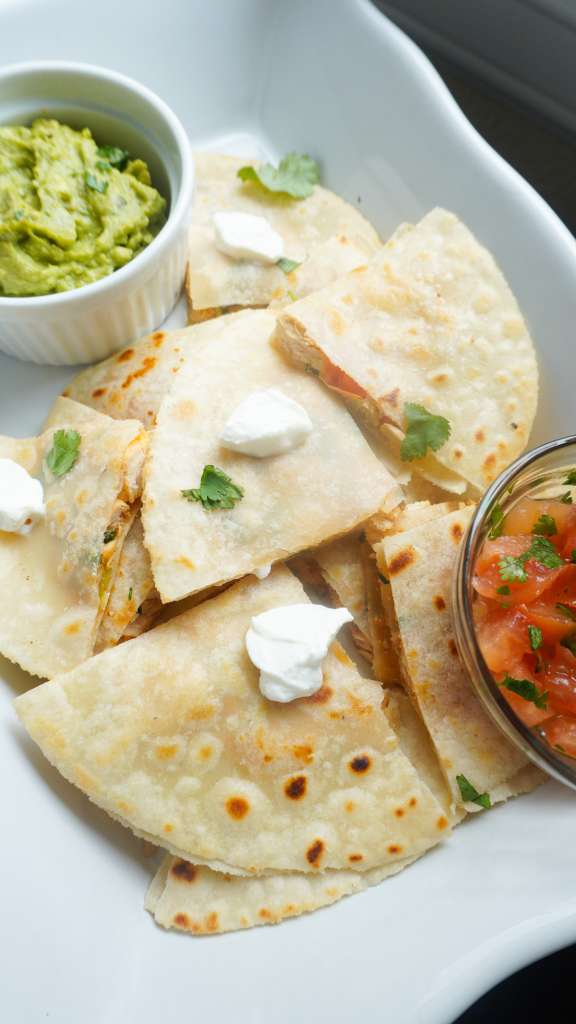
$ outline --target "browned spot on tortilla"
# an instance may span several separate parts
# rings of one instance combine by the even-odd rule
[[[176,418],[184,420],[193,416],[196,411],[196,406],[194,402],[188,398],[178,403],[174,409],[174,413]]]
[[[131,811],[131,806],[126,801],[120,800],[116,804],[117,808],[121,811],[127,813]]]
[[[142,365],[139,369],[128,375],[122,383],[122,388],[124,389],[128,388],[133,381],[144,376],[153,369],[157,362],[156,357],[145,357],[142,362]]]
[[[453,454],[454,458],[458,460],[462,458],[464,454],[462,449],[460,448],[456,448],[453,450]]]
[[[185,913],[177,913],[173,919],[174,924],[180,927],[184,928],[188,928],[190,924],[190,921],[188,917]]]
[[[292,752],[295,757],[305,763],[310,763],[313,761],[314,753],[312,748],[307,745],[296,745],[292,748]]]
[[[341,298],[341,302],[344,304],[348,305],[352,305],[354,300],[353,299],[352,295],[348,294],[346,294]]]
[[[331,688],[325,683],[324,683],[320,689],[315,693],[308,698],[308,702],[315,703],[320,703],[320,704],[328,702],[333,692]]]
[[[106,387],[100,387],[93,390],[92,395],[93,398],[98,398],[102,396],[106,393],[107,389]]]
[[[383,396],[383,401],[396,408],[398,407],[398,402],[400,394],[399,388],[395,388],[390,392],[384,395]]]
[[[401,853],[402,849],[401,845],[396,844],[392,844],[388,846],[388,852],[391,854],[397,854]]]
[[[353,801],[349,800],[350,801],[347,801],[345,805],[345,809],[347,813],[353,813],[355,809],[355,805]]]
[[[134,348],[128,348],[119,354],[116,360],[119,363],[123,363],[129,361],[134,355]]]
[[[494,453],[489,453],[486,457],[483,463],[483,467],[486,472],[490,472],[494,469],[496,462],[496,457]]]
[[[296,776],[287,781],[284,788],[285,793],[287,797],[293,800],[298,800],[305,796],[307,785],[307,780],[305,776]]]
[[[177,565],[179,564],[188,569],[194,571],[196,567],[194,563],[186,556],[181,555],[175,560]]]
[[[317,839],[308,849],[306,853],[306,857],[309,863],[314,867],[319,866],[319,861],[324,849],[324,844],[321,840]]]
[[[201,748],[199,752],[200,757],[204,760],[208,760],[212,756],[213,750],[211,746],[207,745]]]
[[[371,768],[371,761],[368,755],[361,755],[353,758],[349,764],[349,768],[354,772],[360,774],[366,773]]]
[[[395,810],[395,816],[399,818],[403,817],[405,812],[403,808],[400,807]]]
[[[180,880],[189,883],[191,883],[195,881],[197,874],[197,868],[188,862],[183,860],[177,860],[173,865],[171,869],[171,874]]]
[[[272,762],[274,760],[273,759],[272,755],[268,754],[264,754],[263,759],[264,763],[268,764]]]
[[[456,522],[451,525],[450,532],[453,539],[455,543],[459,543],[463,536],[463,529],[460,523]]]
[[[483,443],[485,440],[485,433],[483,429],[484,428],[478,428],[475,433],[474,436],[475,440],[479,443]]]
[[[218,926],[218,916],[216,912],[212,912],[207,915],[205,922],[205,928],[207,932],[213,932],[217,930]]]
[[[226,808],[230,816],[236,820],[240,820],[246,816],[249,812],[250,808],[248,801],[242,797],[230,797],[226,802]]]
[[[191,707],[186,713],[186,718],[189,720],[197,721],[211,718],[214,713],[214,705],[201,705]]]
[[[436,595],[433,600],[434,600],[434,604],[438,611],[443,611],[446,607],[446,603],[444,599],[441,595]]]
[[[259,917],[263,920],[272,920],[273,916],[271,912],[268,908],[263,907],[259,909],[258,913]]]
[[[363,859],[363,855],[361,854],[351,854],[348,858],[349,862],[353,863],[362,861]]]
[[[80,632],[82,623],[77,621],[76,622],[72,622],[67,625],[64,630],[64,633],[68,635],[74,635]]]
[[[329,315],[329,323],[331,328],[336,335],[342,334],[344,330],[344,321],[341,315],[336,310],[332,310]]]
[[[282,913],[287,916],[294,915],[296,912],[296,906],[292,903],[284,905]]]
[[[443,372],[439,372],[435,374],[431,377],[432,383],[438,384],[442,384],[446,382],[448,378],[447,374]]]
[[[154,344],[157,348],[161,346],[164,341],[166,336],[165,332],[161,331],[157,331],[152,334],[151,338]]]
[[[402,550],[397,553],[388,564],[388,573],[390,577],[398,574],[410,565],[415,560],[415,553],[413,548],[410,546]]]
[[[458,657],[458,653],[455,641],[454,641],[451,637],[448,642],[448,645],[450,652],[454,657]]]
[[[169,834],[173,831],[174,827],[171,823],[165,823],[163,827],[163,831],[167,834]]]
[[[417,799],[416,797],[412,797],[409,801],[409,806],[411,807],[415,807],[417,804]]]
[[[70,391],[69,393],[69,389],[65,389],[62,393],[63,397],[69,397]]]
[[[339,235],[338,238],[338,242],[342,245],[347,245],[350,243],[349,242],[348,238],[344,235]]]
[[[162,760],[169,760],[174,757],[177,752],[178,748],[177,744],[172,744],[168,745],[163,745],[156,747],[155,751],[155,755],[157,759]]]
[[[448,826],[448,822],[446,817],[444,816],[440,816],[437,822],[437,826],[439,830],[443,830]]]

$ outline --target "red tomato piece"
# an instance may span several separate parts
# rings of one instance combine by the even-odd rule
[[[479,644],[486,663],[493,673],[511,672],[511,665],[520,662],[523,656],[531,651],[528,629],[529,620],[524,611],[517,609],[511,609],[501,613],[497,611],[485,617],[483,622],[477,622],[477,635]]]
[[[540,686],[548,691],[549,695],[548,704],[556,713],[576,715],[576,659],[568,649],[558,646],[552,660],[546,664],[542,674]]]
[[[504,526],[506,534],[519,535],[531,534],[539,518],[543,515],[551,516],[554,520],[558,533],[550,535],[551,539],[571,529],[576,529],[576,509],[573,505],[565,504],[557,500],[537,500],[526,498],[519,502],[506,516]]]
[[[529,728],[539,725],[554,715],[554,711],[549,709],[540,709],[532,702],[526,700],[522,697],[512,691],[502,688],[502,692],[508,702],[513,709],[518,718]],[[540,683],[535,683],[541,688]]]
[[[564,716],[554,716],[546,721],[541,731],[547,741],[551,746],[559,748],[565,753],[572,757],[576,757],[576,719]]]

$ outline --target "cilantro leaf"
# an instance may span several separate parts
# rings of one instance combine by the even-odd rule
[[[503,585],[497,588],[497,593],[505,596],[510,595],[511,591],[510,587],[507,585]]]
[[[78,459],[81,440],[80,434],[74,430],[59,429],[54,433],[52,446],[46,457],[46,465],[55,477],[63,476],[72,469]]]
[[[498,570],[501,577],[504,581],[523,583],[527,581],[528,575],[526,571],[522,560],[523,556],[506,556],[498,561]]]
[[[181,491],[183,497],[190,501],[199,501],[206,510],[223,509],[231,509],[244,495],[243,489],[234,483],[224,471],[212,465],[206,465],[203,470],[199,488],[186,489]]]
[[[547,514],[542,514],[535,523],[532,530],[532,534],[536,535],[551,536],[558,532],[556,523],[553,517]]]
[[[86,185],[91,189],[102,194],[106,192],[108,188],[108,181],[99,179],[90,172],[86,172],[85,177]]]
[[[562,612],[568,618],[573,621],[576,621],[576,614],[573,608],[564,603],[558,602],[555,605],[556,608]]]
[[[480,794],[476,789],[464,775],[457,775],[456,780],[459,787],[463,802],[472,802],[486,809],[490,809],[492,805],[490,797],[488,793]]]
[[[269,192],[286,194],[297,199],[304,199],[312,194],[314,185],[318,183],[320,176],[318,164],[308,155],[291,152],[281,160],[277,168],[268,163],[262,165],[258,168],[248,165],[238,169],[237,176],[243,181],[254,182],[258,184]]]
[[[531,649],[534,651],[538,650],[542,646],[543,638],[542,630],[538,627],[529,624],[527,628],[529,636]]]
[[[527,560],[532,559],[538,562],[545,567],[550,569],[559,568],[563,563],[562,559],[551,542],[543,536],[538,536],[534,538],[530,547],[523,557]]]
[[[407,401],[404,406],[404,411],[406,422],[405,436],[401,445],[400,454],[402,461],[411,461],[423,458],[428,450],[436,451],[450,438],[451,428],[448,420],[441,416],[432,414],[424,406]]]
[[[125,168],[129,158],[129,152],[119,147],[106,145],[99,147],[96,154],[110,165],[116,167],[119,171]]]
[[[285,274],[288,274],[294,270],[301,265],[301,261],[297,261],[284,257],[279,258],[276,264]]]
[[[569,471],[566,477],[563,482],[563,486],[576,486],[576,469],[572,469],[574,470]]]
[[[498,502],[496,502],[493,507],[489,515],[490,527],[488,534],[488,539],[494,540],[501,536],[503,529],[503,525],[505,516],[502,508]]]
[[[548,692],[540,690],[532,681],[525,679],[516,679],[507,675],[499,685],[513,692],[525,700],[534,703],[537,708],[545,710],[547,708],[548,696]]]
[[[573,633],[561,640],[561,646],[563,646],[569,650],[576,656],[576,633]]]
[[[566,491],[564,494],[559,497],[560,502],[567,504],[573,504],[573,499],[570,491]]]
[[[378,572],[377,574],[379,579],[384,585],[389,585],[390,581],[384,574],[379,571]]]
[[[118,532],[117,528],[109,528],[104,532],[103,543],[108,544],[116,538]]]
[[[133,598],[133,589],[132,585],[129,589],[128,594],[128,601],[130,601],[131,602]]]

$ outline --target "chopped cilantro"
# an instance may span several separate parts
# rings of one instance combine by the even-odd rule
[[[133,588],[131,587],[129,588],[128,597],[128,601],[132,601],[133,597]]]
[[[241,167],[236,174],[243,181],[256,183],[269,192],[286,194],[296,199],[304,199],[312,194],[314,185],[318,183],[320,176],[318,164],[309,156],[292,152],[282,159],[277,168],[268,163],[261,165],[257,168],[249,165]]]
[[[490,809],[492,807],[490,796],[487,792],[480,794],[472,784],[464,775],[461,774],[456,776],[456,780],[459,787],[463,802],[472,802],[486,809]]]
[[[114,166],[119,170],[124,170],[129,158],[129,153],[125,150],[119,147],[111,146],[107,146],[98,147],[97,155],[110,166]]]
[[[289,290],[288,290],[287,294],[289,298],[292,302],[296,302],[297,301],[297,297],[293,291]]]
[[[558,602],[555,605],[556,608],[562,612],[568,618],[573,621],[576,621],[576,614],[573,608],[564,603]]]
[[[547,514],[543,514],[538,518],[531,532],[535,535],[550,536],[558,533],[556,523],[553,517]]]
[[[404,406],[406,425],[405,436],[401,445],[400,453],[402,461],[411,461],[423,458],[428,450],[437,451],[450,437],[451,430],[449,421],[443,417],[430,413],[424,406],[407,401]]]
[[[568,474],[564,480],[563,483],[564,486],[576,486],[576,469],[574,469],[570,471],[569,470]]]
[[[547,691],[542,691],[531,681],[527,679],[516,679],[507,675],[500,685],[521,697],[526,701],[534,703],[537,708],[545,710],[547,708],[548,696]]]
[[[190,501],[200,502],[206,510],[222,509],[231,509],[244,495],[243,489],[234,483],[224,471],[212,465],[206,465],[203,470],[199,488],[186,489],[181,491],[183,497]]]
[[[390,581],[384,574],[379,571],[378,572],[378,577],[382,584],[389,585]]]
[[[527,581],[528,575],[526,571],[522,560],[524,556],[505,556],[498,562],[498,568],[501,578],[506,581],[513,582],[523,583]]]
[[[105,531],[103,540],[104,544],[108,544],[116,538],[118,532],[117,528],[110,528]]]
[[[497,588],[497,593],[505,596],[510,595],[511,591],[511,590],[509,586],[505,584]]]
[[[489,515],[490,527],[488,534],[488,539],[494,540],[501,536],[503,529],[504,518],[504,513],[502,508],[498,502],[496,502],[493,507]]]
[[[566,491],[564,494],[559,497],[560,502],[567,504],[573,504],[573,499],[570,491]]]
[[[531,649],[534,651],[538,650],[542,646],[543,638],[542,631],[540,628],[533,625],[529,625],[527,626],[529,636]]]
[[[102,180],[98,178],[90,172],[86,172],[85,178],[86,185],[91,189],[102,194],[106,192],[108,188],[108,181]]]
[[[81,437],[77,431],[60,429],[54,433],[52,446],[46,457],[46,465],[55,477],[63,476],[73,468],[79,456]]]
[[[561,640],[561,646],[563,646],[569,650],[576,656],[576,633],[573,633]]]
[[[522,554],[518,556],[505,556],[498,563],[499,571],[501,578],[506,581],[523,583],[528,579],[528,575],[524,567],[527,561],[534,560],[546,568],[554,569],[559,567],[564,563],[551,541],[542,536],[535,536],[529,548]]]
[[[281,257],[276,264],[285,274],[288,274],[300,266],[300,262],[290,259],[283,257]]]

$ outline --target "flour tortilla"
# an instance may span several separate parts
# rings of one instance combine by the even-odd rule
[[[172,384],[175,375],[189,356],[193,354],[193,347],[196,339],[206,339],[226,328],[226,318],[217,322],[167,332],[159,330],[126,347],[106,360],[84,370],[74,378],[66,388],[64,395],[116,419],[137,418],[148,428],[154,426],[158,409],[162,400]]]
[[[302,915],[330,905],[345,897],[362,891],[399,872],[415,859],[410,858],[362,873],[351,871],[328,871],[313,875],[293,872],[254,878],[246,878],[215,872],[204,866],[194,865],[167,854],[148,890],[145,906],[163,928],[174,928],[195,935],[214,934],[278,923],[288,918]]]
[[[190,323],[228,311],[232,308],[281,304],[292,301],[289,293],[300,297],[365,263],[381,244],[376,232],[359,212],[332,192],[317,185],[309,198],[297,200],[282,195],[268,193],[257,185],[242,182],[237,176],[238,168],[254,161],[225,155],[201,152],[196,154],[196,192],[190,236],[189,261],[186,285]],[[284,240],[284,256],[303,265],[287,274],[277,266],[230,258],[216,249],[212,216],[215,212],[228,210],[264,216]]]
[[[138,509],[124,543],[107,606],[99,627],[95,645],[95,651],[100,651],[119,642],[133,623],[138,622],[136,636],[142,631],[144,607],[156,595],[148,552],[144,545],[144,537],[141,519]],[[160,603],[158,599],[155,603],[155,613],[159,610]]]
[[[123,543],[133,517],[133,505],[139,493],[146,440],[141,423],[130,421],[119,423],[92,411],[79,415],[74,403],[62,398],[51,416],[52,426],[34,441],[16,442],[8,438],[0,439],[0,456],[14,458],[43,481],[47,515],[27,536],[0,532],[0,652],[35,676],[48,677],[76,666],[92,654],[99,623],[106,607]],[[56,479],[46,467],[45,456],[52,446],[55,428],[77,429],[82,436],[78,460],[72,470]],[[115,530],[115,538],[105,545],[104,536],[107,530]]]
[[[450,614],[452,581],[459,545],[466,531],[473,509],[468,508],[455,511],[385,539],[376,546],[379,564],[389,579],[398,635],[401,643],[401,660],[404,683],[429,732],[436,749],[451,792],[454,808],[463,805],[456,777],[462,773],[480,793],[493,793],[526,766],[526,759],[500,732],[487,716],[457,655]],[[467,810],[478,810],[475,804],[466,804]]]
[[[324,684],[320,694],[285,705],[274,704],[259,695],[258,674],[245,653],[245,635],[252,616],[275,606],[307,601],[301,584],[281,566],[264,581],[243,580],[219,596],[140,637],[99,654],[71,672],[18,698],[14,704],[23,724],[51,762],[95,802],[143,837],[190,861],[234,873],[256,874],[267,871],[367,870],[420,854],[450,831],[445,813],[403,753],[382,709],[380,687],[360,677],[341,648],[335,644],[324,663]]]
[[[276,320],[269,311],[249,311],[230,316],[227,328],[214,337],[194,343],[194,357],[182,367],[160,409],[147,463],[142,518],[156,586],[165,603],[235,578],[348,531],[385,504],[396,485],[374,455],[344,405],[309,375],[288,364],[269,342]],[[260,459],[227,451],[218,442],[226,421],[241,402],[254,391],[274,387],[299,403],[311,418],[314,429],[302,445],[280,456]],[[198,487],[205,465],[216,465],[244,490],[244,496],[231,510],[206,510],[200,503],[184,499],[181,490]]]
[[[451,426],[451,438],[433,455],[412,463],[413,468],[447,490],[458,479],[482,491],[525,447],[536,411],[538,376],[533,346],[516,302],[493,258],[454,215],[436,208],[413,229],[399,232],[368,265],[286,309],[279,319],[279,343],[294,360],[311,364],[324,373],[329,365],[340,368],[365,391],[365,397],[355,400],[373,424],[401,437],[405,424],[404,403],[417,402],[433,413],[447,417]]]

